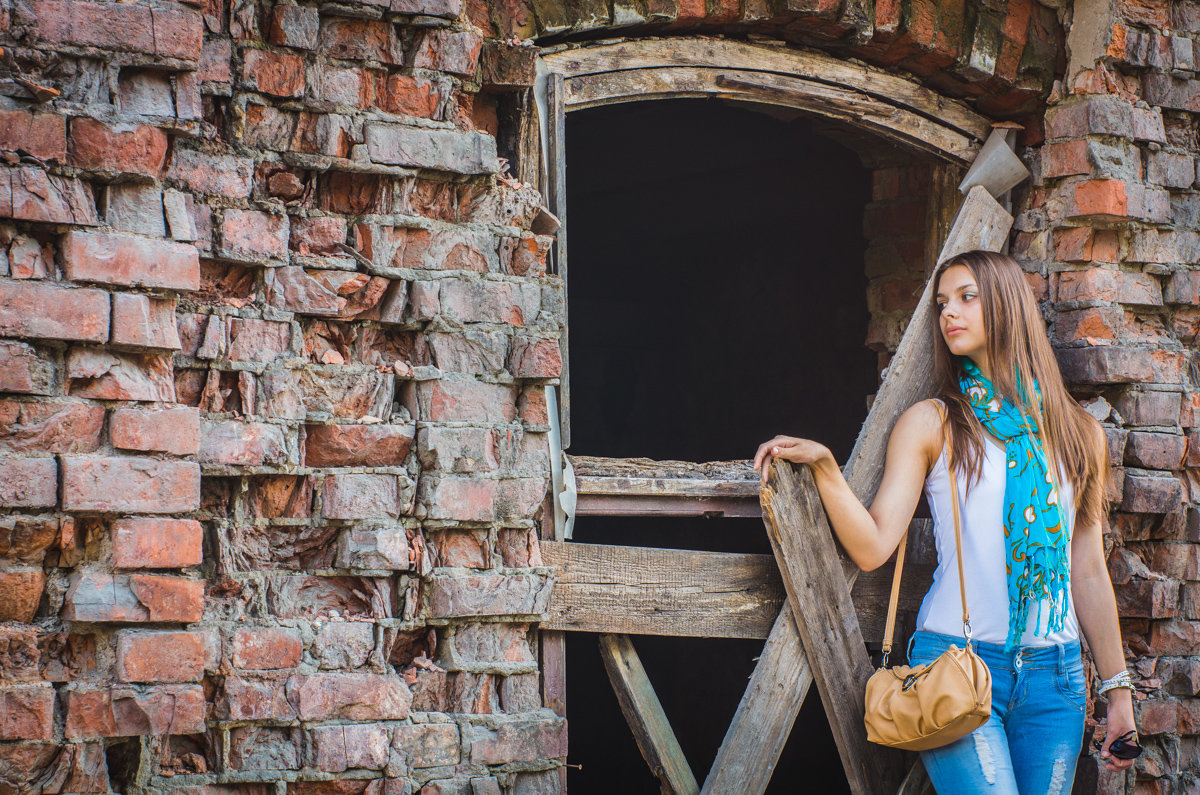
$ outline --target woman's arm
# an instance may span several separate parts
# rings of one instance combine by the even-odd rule
[[[765,481],[772,458],[810,465],[824,507],[833,530],[851,558],[861,568],[868,571],[881,566],[891,555],[908,526],[920,496],[925,478],[941,449],[942,437],[942,421],[939,407],[932,401],[923,401],[906,410],[897,421],[889,440],[883,479],[869,511],[851,490],[828,448],[816,442],[784,436],[777,437],[760,446],[754,460],[755,469],[761,469]]]
[[[1071,543],[1071,589],[1076,614],[1101,678],[1107,679],[1126,669],[1114,592],[1105,561],[1103,540],[1104,518],[1100,515],[1084,524],[1076,524]],[[1108,704],[1106,736],[1101,752],[1109,770],[1121,770],[1131,766],[1134,760],[1121,760],[1108,755],[1108,747],[1113,740],[1131,730],[1136,730],[1132,704],[1132,691],[1123,688],[1107,691]],[[1098,443],[1103,444],[1103,432],[1097,425]]]

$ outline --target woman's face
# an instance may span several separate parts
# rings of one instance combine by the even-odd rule
[[[941,332],[951,353],[960,356],[966,356],[986,370],[986,333],[978,286],[970,270],[965,265],[954,265],[944,271],[937,287],[936,301],[940,311],[939,322]]]

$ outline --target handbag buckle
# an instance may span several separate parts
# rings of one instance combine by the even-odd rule
[[[912,688],[920,674],[918,673],[911,673],[905,677],[901,688],[902,692],[906,692]]]

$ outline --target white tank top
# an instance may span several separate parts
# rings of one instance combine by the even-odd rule
[[[989,439],[985,441],[981,478],[967,491],[967,479],[959,471],[957,481],[961,509],[963,554],[967,597],[974,640],[1002,645],[1006,641],[1009,623],[1009,603],[1005,565],[1007,553],[1003,531],[1004,495],[1006,476],[1005,449]],[[938,563],[931,586],[922,603],[916,622],[917,629],[960,637],[964,636],[949,476],[944,449],[926,478],[924,490],[933,516]],[[1062,629],[1047,636],[1035,634],[1039,606],[1031,605],[1027,626],[1019,646],[1043,646],[1073,642],[1080,636],[1072,598],[1068,587],[1068,611]],[[1064,480],[1061,504],[1067,509],[1068,542],[1073,535],[1075,511],[1073,488]],[[1048,601],[1041,605],[1042,628],[1049,614]]]

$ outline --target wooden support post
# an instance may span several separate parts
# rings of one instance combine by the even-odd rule
[[[623,713],[645,760],[662,784],[662,795],[698,795],[699,787],[628,635],[599,635],[601,657]]]
[[[868,742],[863,721],[863,691],[872,672],[846,579],[828,575],[841,569],[841,560],[813,479],[807,467],[796,468],[784,462],[774,462],[770,479],[761,492],[764,518],[807,658],[820,694],[852,792],[894,794],[903,776],[900,755],[885,753]]]

